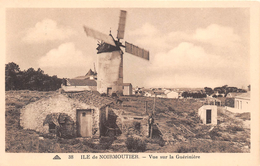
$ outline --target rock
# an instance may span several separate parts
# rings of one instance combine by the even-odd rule
[[[187,139],[181,135],[177,135],[177,137],[176,135],[177,139],[182,140],[180,141],[185,141]]]
[[[251,121],[247,120],[243,122],[243,126],[246,128],[250,129],[250,122]]]
[[[44,137],[38,137],[39,140],[44,140]]]

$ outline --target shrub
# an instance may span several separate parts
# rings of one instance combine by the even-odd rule
[[[146,139],[145,141],[146,143],[157,144],[162,147],[165,145],[165,142],[162,137],[155,137],[157,138],[150,139]]]
[[[219,131],[217,131],[213,129],[213,130],[209,132],[209,134],[212,140],[217,140],[217,137],[220,137],[222,135],[217,132]]]
[[[242,152],[240,148],[235,146],[234,144],[229,142],[215,141],[210,142],[204,141],[202,142],[195,142],[185,143],[178,146],[177,147],[176,151],[179,153],[195,153],[193,152],[200,153],[213,153],[217,152],[228,153],[240,153]]]
[[[225,101],[225,106],[233,107],[234,109],[234,98],[226,98]]]
[[[118,98],[118,95],[116,93],[112,93],[111,97],[112,96],[114,98]]]
[[[165,141],[160,137],[157,142],[159,145],[159,146],[163,147],[165,145]]]
[[[182,145],[178,147],[177,150],[178,153],[186,153],[197,152],[198,151],[197,147],[191,147],[187,145]]]
[[[114,140],[114,137],[101,137],[99,142],[98,144],[93,142],[93,140],[85,140],[84,139],[83,144],[88,146],[89,147],[93,149],[99,150],[103,150],[108,149],[110,148]]]
[[[250,117],[250,113],[246,112],[248,113],[244,113],[238,114],[235,116],[238,117],[244,120],[250,120],[251,118]]]
[[[102,93],[101,95],[102,97],[106,97],[108,95],[106,93]]]
[[[238,131],[244,131],[243,127],[239,126],[228,126],[227,129],[228,132],[232,133],[236,133]]]
[[[146,143],[140,139],[138,138],[128,137],[125,143],[127,147],[128,151],[133,152],[144,152],[146,149]]]
[[[58,143],[63,144],[75,145],[81,142],[79,141],[81,140],[75,139],[68,139],[58,138],[57,141]]]

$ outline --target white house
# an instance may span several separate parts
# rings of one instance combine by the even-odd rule
[[[147,97],[153,97],[151,96],[155,97],[152,95],[154,95],[152,91],[145,91],[144,96]]]
[[[250,107],[249,109],[250,101],[250,92],[246,93],[245,93],[235,97],[235,103],[234,101],[235,108],[244,112],[249,112],[250,110],[249,111]]]
[[[199,108],[198,112],[198,116],[199,116],[203,123],[204,124],[208,124],[217,125],[217,106],[213,105],[203,105],[203,106]]]
[[[167,95],[167,98],[178,98],[179,96],[178,92],[171,91],[165,95]]]
[[[123,83],[123,95],[132,95],[132,84],[130,83]]]
[[[226,107],[226,109],[232,112],[237,113],[250,112],[250,92],[246,92],[248,93],[244,93],[235,97],[234,102],[234,108],[230,107]]]
[[[153,93],[155,94],[151,96],[154,97],[154,95],[158,98],[167,98],[167,95],[162,91],[157,91]]]

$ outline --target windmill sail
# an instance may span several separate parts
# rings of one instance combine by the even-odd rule
[[[145,50],[134,45],[130,43],[126,42],[125,43],[125,50],[126,52],[137,56],[144,59],[149,60],[149,51]]]
[[[119,22],[118,29],[117,38],[119,39],[123,39],[124,37],[125,28],[126,18],[126,11],[121,10]]]
[[[97,31],[85,26],[83,26],[87,36],[93,37],[93,38],[104,41],[104,42],[113,46],[116,46],[114,42],[114,41],[111,36],[107,35],[104,34],[98,31]]]

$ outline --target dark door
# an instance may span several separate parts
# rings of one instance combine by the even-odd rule
[[[211,111],[213,110],[206,110],[206,124],[212,123],[211,122]]]
[[[86,109],[88,110],[77,110],[78,127],[78,135],[82,137],[91,137],[92,135],[92,110],[90,109]]]
[[[109,87],[107,89],[107,94],[108,96],[112,96],[112,89],[113,88]]]

